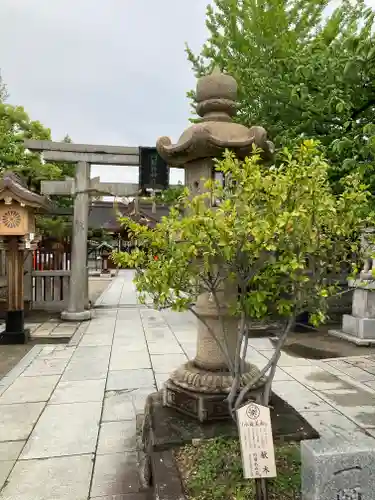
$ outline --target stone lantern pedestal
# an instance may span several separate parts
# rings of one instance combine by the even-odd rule
[[[265,158],[273,156],[273,145],[267,139],[266,131],[260,127],[248,128],[232,121],[236,108],[237,86],[236,81],[230,76],[215,70],[213,73],[198,80],[196,89],[197,111],[202,120],[188,128],[181,136],[177,144],[173,145],[168,137],[161,137],[157,142],[157,149],[161,157],[172,167],[180,167],[185,169],[185,183],[193,194],[203,193],[205,181],[215,177],[215,158],[221,158],[226,149],[233,151],[240,160],[251,154],[254,145],[262,149]],[[163,403],[202,422],[230,417],[225,399],[229,392],[233,381],[227,356],[222,352],[224,347],[231,361],[234,361],[239,331],[237,318],[230,316],[227,305],[238,290],[230,290],[229,283],[224,283],[223,291],[218,298],[218,308],[208,293],[201,294],[196,305],[196,313],[204,320],[198,322],[197,343],[197,353],[194,359],[176,369],[165,384]],[[260,372],[254,365],[247,363],[242,368],[240,387],[244,386]],[[262,380],[253,393],[261,389]]]
[[[221,313],[222,321],[219,317],[217,308],[207,292],[199,296],[195,310],[204,321],[197,321],[197,353],[194,359],[184,364],[172,373],[164,388],[163,399],[164,405],[174,408],[203,422],[209,420],[216,420],[229,417],[228,406],[225,399],[231,388],[233,379],[228,367],[227,354],[232,362],[234,362],[239,331],[237,318],[232,316],[222,308]],[[245,385],[260,372],[254,365],[247,362],[243,368],[243,374],[241,378],[241,387]],[[225,326],[223,330],[222,322]]]
[[[375,245],[374,241],[375,235],[375,228],[368,228],[362,232],[362,240],[361,244],[365,259],[363,268],[358,279],[348,284],[355,289],[353,294],[352,307],[352,314],[344,314],[342,320],[342,330],[329,330],[330,334],[361,346],[375,345],[375,278],[373,274],[375,267]]]

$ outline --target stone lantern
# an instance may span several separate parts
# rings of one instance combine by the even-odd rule
[[[101,252],[102,267],[101,272],[103,274],[110,274],[110,270],[108,268],[108,260],[111,253],[110,252],[107,248],[104,247]]]
[[[2,247],[6,250],[7,280],[7,306],[5,330],[0,333],[0,344],[22,344],[27,342],[28,335],[24,327],[24,251],[35,248],[35,209],[48,209],[50,205],[49,199],[32,192],[25,187],[14,173],[6,172],[0,182],[0,236]]]
[[[226,149],[233,151],[239,159],[243,159],[251,153],[254,145],[262,149],[264,159],[271,159],[274,151],[273,144],[267,140],[267,132],[261,127],[255,126],[250,128],[232,121],[236,110],[237,84],[233,77],[216,70],[211,74],[198,79],[196,91],[197,112],[201,120],[184,131],[177,144],[172,144],[168,137],[161,137],[157,142],[157,149],[160,155],[172,167],[180,167],[185,169],[185,183],[194,194],[203,192],[205,180],[215,177],[215,158],[221,158]],[[203,322],[198,321],[197,352],[196,357],[179,368],[171,375],[164,388],[163,404],[196,418],[202,422],[213,419],[229,418],[227,404],[224,400],[228,393],[232,384],[232,377],[225,358],[216,341],[224,343],[224,336],[219,319],[217,309],[208,293],[199,297],[195,309],[215,333],[216,342]],[[239,331],[237,318],[229,318],[229,311],[226,322],[228,331],[225,335],[229,353],[233,360]],[[253,365],[246,363],[241,379],[241,387],[249,382],[260,371]],[[220,296],[222,311],[226,308],[228,293],[237,293],[237,290],[227,290],[226,284]]]

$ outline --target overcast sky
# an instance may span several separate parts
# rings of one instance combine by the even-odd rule
[[[194,77],[184,51],[185,42],[198,51],[206,38],[205,11],[207,0],[0,0],[0,71],[10,93],[9,103],[24,106],[29,115],[51,129],[54,140],[61,140],[67,132],[74,142],[136,146],[140,145],[153,146],[160,135],[167,135],[176,141],[188,123],[190,112],[186,92],[194,86]],[[138,173],[129,167],[93,167],[92,176],[100,175],[103,181],[135,181]],[[175,182],[180,176],[172,175],[171,181]]]
[[[0,69],[10,95],[9,102],[24,106],[29,115],[51,129],[54,140],[61,140],[67,132],[74,142],[136,146],[140,145],[153,146],[160,135],[168,135],[175,141],[187,126],[190,112],[186,91],[194,87],[195,81],[184,51],[186,41],[197,53],[206,39],[205,11],[208,0],[0,0]],[[137,169],[126,167],[92,167],[92,177],[99,175],[103,181],[138,181]],[[171,182],[182,180],[183,176],[180,170],[178,175],[172,173]],[[368,4],[375,5],[375,0],[368,0]]]

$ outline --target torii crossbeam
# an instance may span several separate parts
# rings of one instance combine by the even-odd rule
[[[137,196],[139,189],[138,184],[116,183],[100,183],[100,178],[90,179],[90,164],[108,165],[139,166],[139,147],[103,146],[99,145],[75,144],[47,141],[25,140],[25,147],[31,151],[43,153],[44,159],[48,161],[76,163],[75,178],[62,181],[48,181],[42,182],[42,193],[50,195],[72,195],[74,200],[73,243],[72,249],[71,272],[68,308],[62,314],[62,319],[69,321],[79,321],[91,319],[92,312],[86,309],[88,302],[88,271],[86,263],[89,203],[90,194],[104,194],[116,196]]]

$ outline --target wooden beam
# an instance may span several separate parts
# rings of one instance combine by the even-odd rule
[[[49,141],[29,140],[25,140],[24,143],[25,147],[31,151],[36,151],[40,152],[47,151],[53,151],[77,153],[113,154],[114,155],[139,155],[139,147],[127,147],[121,146],[101,145],[79,144]]]
[[[44,151],[43,156],[46,161],[66,162],[71,163],[85,162],[98,165],[110,165],[133,166],[139,166],[139,155],[127,155],[103,153],[87,153],[63,151]]]

